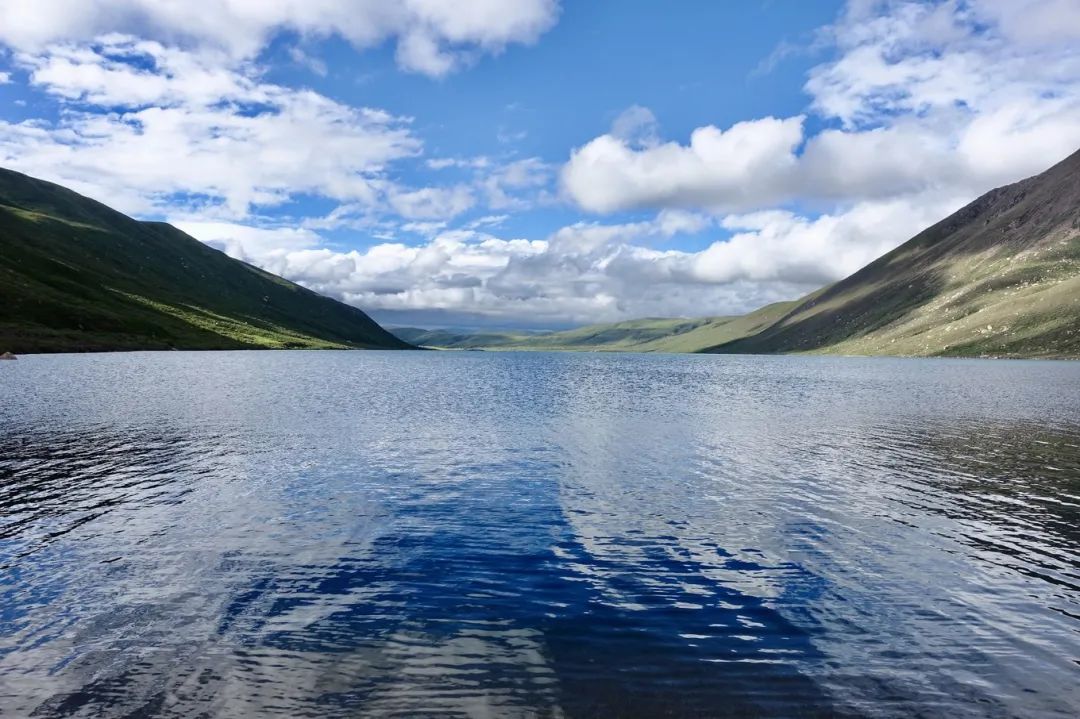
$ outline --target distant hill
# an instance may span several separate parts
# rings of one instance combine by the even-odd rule
[[[474,349],[506,344],[528,337],[526,333],[508,332],[473,332],[465,330],[441,329],[426,329],[410,327],[393,327],[388,329],[392,334],[405,341],[416,346],[452,349]]]
[[[1080,155],[1079,151],[1042,174],[990,192],[850,276],[801,301],[796,307],[763,331],[714,346],[708,351],[749,353],[814,352],[857,354],[1047,357],[1080,357]]]
[[[0,351],[33,352],[145,349],[322,348],[408,348],[409,344],[391,335],[360,310],[324,296],[232,258],[163,223],[137,221],[63,187],[0,168]]]
[[[402,336],[424,346],[510,350],[544,350],[747,353],[822,353],[868,355],[1052,357],[1080,357],[1080,155],[1079,151],[1042,174],[990,192],[845,279],[795,301],[772,304],[743,316],[690,319],[643,319],[534,335],[492,332],[480,334],[411,330]]]
[[[469,333],[465,331],[395,328],[390,330],[402,339],[421,346],[452,349],[479,349],[533,351],[612,351],[635,352],[697,352],[758,331],[774,322],[795,306],[797,302],[783,302],[770,305],[743,316],[695,318],[650,318],[607,324],[592,325],[565,331],[540,333],[500,332]]]

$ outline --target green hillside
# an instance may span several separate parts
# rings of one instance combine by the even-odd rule
[[[795,306],[796,302],[783,302],[770,305],[743,316],[701,318],[697,319],[671,318],[650,318],[607,324],[592,325],[565,331],[541,333],[499,332],[474,333],[446,330],[426,330],[415,328],[396,328],[392,330],[399,337],[414,344],[435,348],[534,351],[611,351],[634,352],[697,352],[761,330],[774,322]]]
[[[385,331],[363,312],[231,258],[167,224],[137,221],[65,188],[7,170],[0,170],[0,351],[35,352],[140,349],[325,348],[408,348],[408,344]]]
[[[401,336],[428,346],[514,350],[758,353],[813,353],[930,356],[1080,357],[1080,155],[1079,151],[1042,174],[990,192],[845,279],[795,301],[772,304],[743,316],[690,319],[643,319],[534,335],[507,333],[472,334],[418,330]]]
[[[415,346],[449,349],[472,349],[483,348],[511,343],[527,337],[527,333],[511,332],[471,332],[463,330],[433,329],[426,329],[410,327],[396,327],[387,329],[399,338]]]
[[[650,318],[545,333],[396,329],[393,336],[360,311],[222,254],[166,224],[137,221],[59,186],[0,169],[0,351],[29,352],[125,349],[336,348],[404,348],[413,345],[458,349],[761,353],[808,353],[1044,357],[1080,357],[1080,151],[1040,175],[992,191],[847,278],[796,301],[772,304],[740,317]]]
[[[615,323],[591,325],[564,331],[549,333],[522,339],[505,344],[506,349],[539,350],[646,351],[653,345],[695,330],[711,322],[710,318],[693,319],[671,318],[646,318]]]
[[[776,323],[756,334],[721,344],[709,351],[751,353],[804,352],[868,355],[1058,357],[1080,357],[1080,151],[1038,176],[992,191],[847,278],[805,299]]]

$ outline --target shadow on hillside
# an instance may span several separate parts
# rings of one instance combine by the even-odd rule
[[[927,270],[910,282],[872,281],[879,270],[875,263],[830,288],[814,299],[798,306],[775,323],[755,334],[701,350],[705,353],[755,354],[810,351],[868,335],[890,324],[901,322],[939,295],[946,285],[942,271]],[[872,292],[841,301],[865,281],[871,281],[875,288]]]

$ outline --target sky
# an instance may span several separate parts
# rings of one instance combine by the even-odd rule
[[[62,184],[136,217],[170,222],[212,247],[356,306],[389,326],[552,328],[641,317],[735,314],[804,294],[857,269],[990,189],[1038,173],[1080,148],[1080,4],[1079,0],[804,1],[486,0],[17,0],[0,2],[0,165]]]

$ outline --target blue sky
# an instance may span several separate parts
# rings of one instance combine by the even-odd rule
[[[324,78],[294,64],[281,63],[269,78],[288,84],[303,84],[350,103],[371,105],[416,118],[415,126],[433,157],[466,158],[480,155],[504,160],[537,157],[554,164],[565,161],[568,150],[604,133],[623,110],[635,105],[651,108],[669,136],[684,139],[705,120],[725,126],[746,118],[775,114],[786,116],[804,112],[808,99],[801,89],[811,57],[793,58],[764,73],[763,65],[782,42],[810,42],[815,30],[835,18],[840,2],[673,3],[661,13],[654,2],[578,2],[563,6],[558,23],[533,46],[512,46],[496,58],[486,58],[468,70],[438,80],[397,72],[391,47],[360,55],[343,43],[331,43],[324,57],[329,74]],[[510,232],[541,237],[581,217],[574,207],[547,207],[540,211],[516,213],[504,225]],[[413,183],[439,183],[466,173],[427,170],[421,161],[407,168]],[[690,247],[701,243],[675,237],[672,247]]]
[[[196,13],[180,4],[135,0],[13,0],[0,8],[0,165],[59,182],[138,217],[169,220],[212,246],[362,308],[386,323],[431,326],[559,327],[642,316],[728,314],[799,295],[851,272],[988,189],[1040,171],[1080,146],[1080,7],[1070,0],[768,1],[739,3],[519,0],[404,0],[400,2],[207,0]]]
[[[770,114],[791,115],[805,111],[808,100],[802,88],[811,53],[779,63],[765,72],[765,63],[781,43],[809,43],[815,30],[836,17],[841,3],[676,3],[659,13],[654,2],[629,2],[582,2],[563,5],[558,22],[535,46],[510,46],[497,57],[485,57],[468,70],[437,79],[398,71],[391,44],[360,54],[345,42],[324,42],[309,52],[325,65],[326,76],[290,58],[295,37],[282,38],[266,51],[267,80],[291,86],[307,86],[347,104],[373,106],[414,119],[413,130],[425,140],[425,157],[400,164],[401,177],[415,186],[468,180],[473,172],[456,168],[433,170],[424,163],[429,158],[465,159],[480,156],[503,162],[533,158],[556,165],[566,160],[567,151],[605,132],[624,110],[635,105],[652,108],[669,136],[684,139],[705,120],[723,125]],[[514,235],[542,237],[582,218],[581,211],[571,206],[552,205],[512,214],[501,226]],[[699,247],[715,236],[716,232],[671,238],[674,248]],[[379,241],[345,232],[328,232],[334,240],[352,245]],[[465,221],[486,215],[481,207],[460,216]],[[612,214],[623,221],[643,217],[642,212]]]

